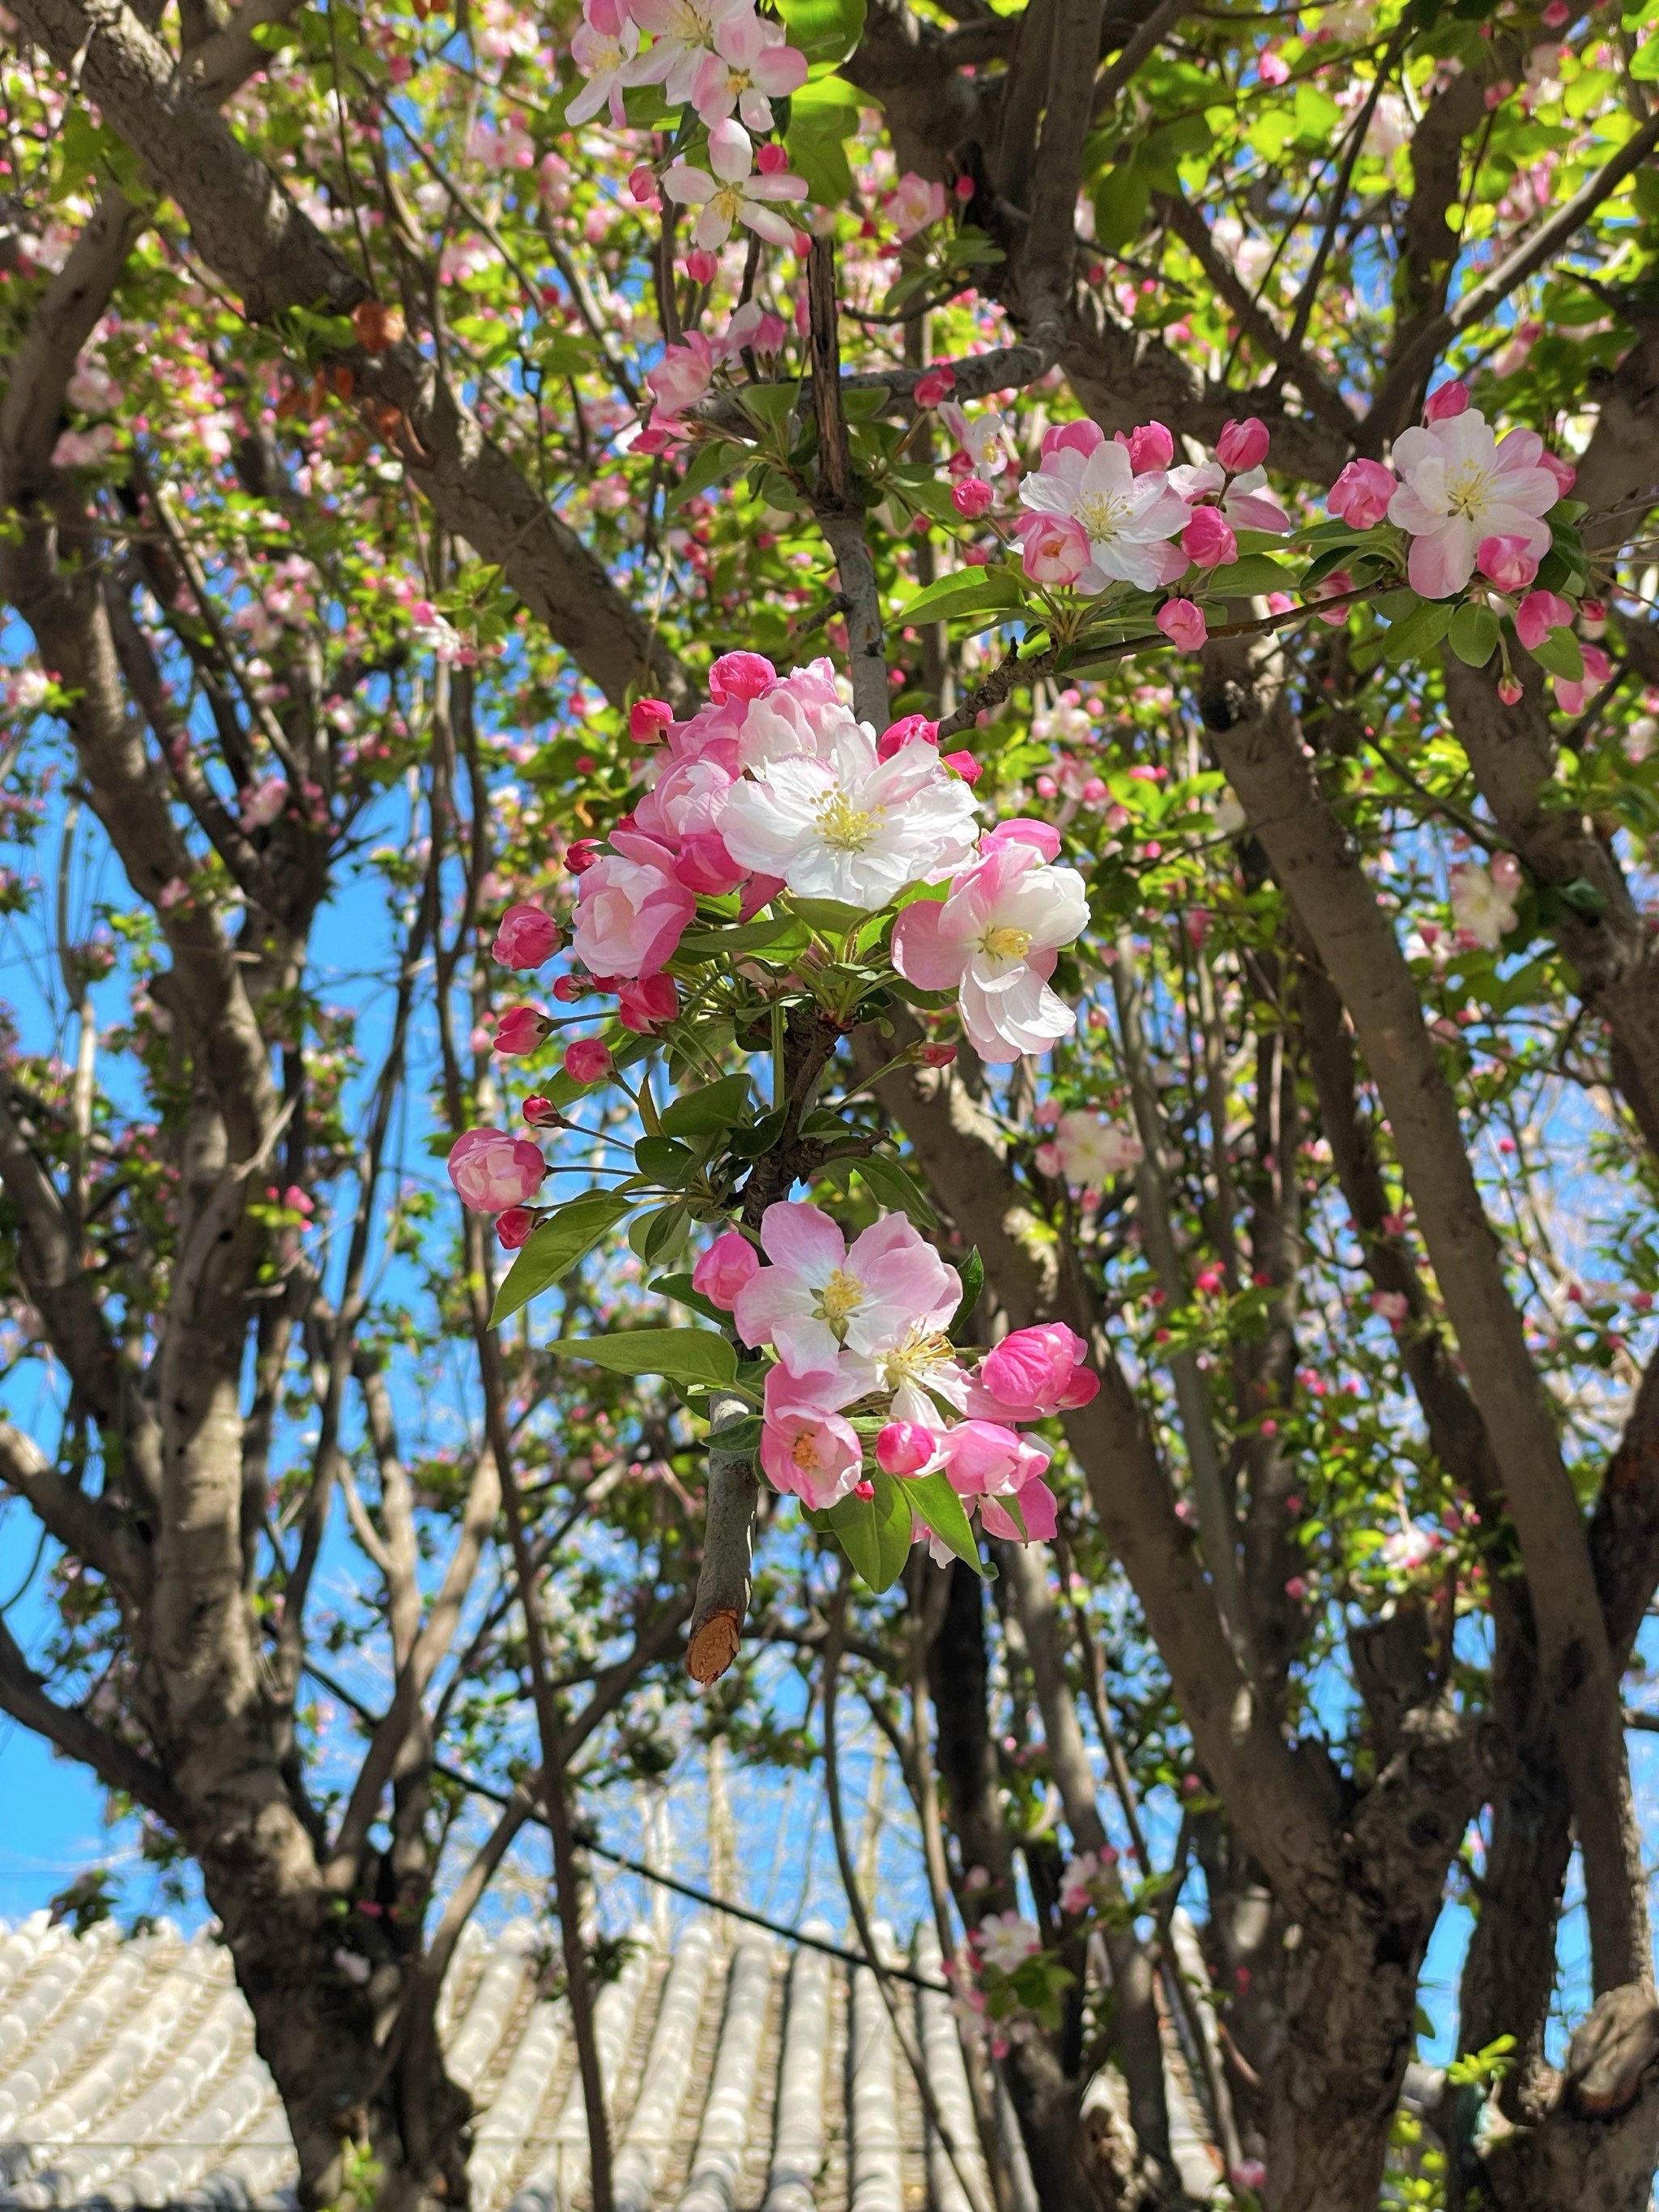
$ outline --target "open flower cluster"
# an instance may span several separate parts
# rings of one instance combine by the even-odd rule
[[[731,1316],[739,1340],[776,1356],[765,1377],[759,1463],[774,1486],[819,1512],[874,1489],[866,1462],[901,1480],[942,1473],[965,1510],[992,1535],[1019,1540],[1054,1534],[1056,1502],[1044,1479],[1052,1454],[1021,1428],[1089,1402],[1099,1389],[1080,1338],[1061,1324],[1015,1331],[970,1369],[948,1334],[963,1301],[963,1279],[902,1215],[886,1215],[848,1244],[835,1221],[812,1203],[784,1200],[769,1206],[760,1223],[760,1253],[738,1230],[716,1238],[693,1270],[693,1286]],[[929,1540],[942,1562],[951,1551],[915,1513],[912,1540]]]

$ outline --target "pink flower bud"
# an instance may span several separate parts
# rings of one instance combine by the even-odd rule
[[[1486,538],[1478,546],[1476,558],[1480,571],[1503,591],[1522,592],[1536,578],[1539,564],[1526,538],[1516,534],[1499,534]]]
[[[938,406],[954,388],[956,380],[954,369],[949,363],[937,364],[919,378],[914,388],[915,403],[919,408],[927,409]]]
[[[1356,529],[1369,529],[1385,518],[1390,501],[1399,486],[1391,471],[1376,460],[1363,459],[1349,463],[1338,476],[1326,500],[1328,511]]]
[[[1224,426],[1216,445],[1217,457],[1228,473],[1241,473],[1257,468],[1265,461],[1270,447],[1270,433],[1261,419],[1252,416],[1241,421],[1229,420]]]
[[[1302,1577],[1297,1576],[1288,1579],[1285,1585],[1285,1595],[1294,1602],[1300,1603],[1307,1596],[1307,1583]]]
[[[878,741],[878,759],[884,763],[906,746],[917,742],[938,744],[939,723],[918,713],[904,717],[887,726]]]
[[[1222,515],[1214,507],[1201,507],[1195,509],[1181,538],[1181,548],[1198,568],[1207,570],[1234,562],[1237,555],[1236,534]]]
[[[1157,628],[1182,651],[1194,652],[1204,644],[1207,636],[1207,626],[1203,611],[1190,599],[1181,598],[1168,601],[1158,611],[1155,618]]]
[[[600,841],[594,839],[578,839],[572,842],[566,849],[565,862],[570,872],[580,875],[593,866],[600,857]]]
[[[1175,447],[1172,434],[1164,424],[1156,421],[1137,427],[1130,433],[1127,441],[1132,468],[1137,473],[1167,469],[1174,460]]]
[[[533,1197],[547,1173],[547,1164],[538,1148],[528,1139],[495,1129],[474,1128],[462,1133],[447,1155],[447,1173],[464,1206],[474,1212],[498,1213],[522,1205]]]
[[[1310,602],[1340,597],[1354,589],[1352,575],[1344,568],[1333,572],[1311,588],[1310,594]],[[1349,608],[1345,605],[1318,613],[1317,618],[1327,626],[1341,627],[1348,622]]]
[[[1564,597],[1546,589],[1529,592],[1517,607],[1515,617],[1516,633],[1522,644],[1529,650],[1541,642],[1552,629],[1571,626],[1574,617],[1573,606]]]
[[[1564,499],[1571,495],[1576,480],[1576,467],[1547,448],[1540,456],[1538,465],[1546,469],[1555,477],[1559,489],[1559,495]]]
[[[719,264],[715,255],[706,248],[695,247],[686,254],[684,266],[687,275],[692,283],[702,285],[712,283],[718,273]]]
[[[678,1012],[679,999],[674,979],[661,972],[623,982],[619,994],[619,1018],[623,1027],[640,1034],[652,1034],[657,1027],[672,1020]]]
[[[1520,703],[1524,695],[1522,684],[1511,677],[1506,677],[1499,680],[1497,688],[1498,697],[1503,703],[1511,707]]]
[[[781,143],[769,143],[760,147],[756,158],[757,170],[763,174],[775,174],[786,172],[789,165],[789,155],[787,149]]]
[[[579,1084],[588,1085],[603,1079],[611,1073],[613,1062],[609,1048],[598,1036],[574,1040],[567,1048],[563,1058],[563,1071]]]
[[[964,174],[957,178],[952,188],[955,197],[964,204],[975,197],[976,187],[971,176]]]
[[[760,1269],[761,1261],[750,1243],[736,1230],[723,1232],[698,1260],[692,1271],[692,1286],[710,1302],[727,1312],[732,1309],[741,1291]]]
[[[1035,1157],[1036,1166],[1041,1173],[1056,1180],[1062,1178],[1064,1169],[1064,1160],[1060,1146],[1053,1141],[1046,1141],[1037,1146]]]
[[[500,1018],[495,1032],[495,1051],[503,1056],[520,1056],[534,1052],[550,1032],[552,1024],[539,1009],[525,1004],[507,1009]]]
[[[629,711],[629,737],[635,744],[653,744],[660,741],[673,720],[672,709],[665,702],[653,698],[642,698],[634,702]]]
[[[562,1004],[574,1004],[586,994],[588,986],[583,980],[574,975],[567,975],[557,978],[551,987],[551,996]]]
[[[538,1094],[533,1094],[524,1100],[520,1111],[526,1122],[532,1127],[558,1126],[563,1123],[565,1117],[551,1101]]]
[[[939,1443],[936,1433],[922,1424],[905,1420],[889,1422],[878,1433],[875,1445],[876,1462],[887,1474],[896,1477],[911,1476],[921,1473],[934,1457]]]
[[[1425,422],[1433,423],[1451,419],[1466,412],[1471,401],[1468,386],[1460,380],[1452,380],[1438,386],[1428,396],[1424,410]]]
[[[981,764],[970,752],[964,750],[941,755],[941,764],[951,769],[970,786],[977,781],[982,771]]]
[[[529,1208],[520,1206],[508,1209],[498,1217],[495,1224],[498,1241],[503,1249],[514,1252],[526,1243],[535,1226],[535,1216]]]
[[[648,164],[640,164],[629,173],[628,185],[630,196],[638,205],[647,206],[658,199],[657,181],[654,173]]]
[[[562,941],[562,933],[554,920],[534,903],[522,902],[509,907],[503,917],[492,945],[492,955],[497,963],[515,970],[526,972],[537,969],[559,950]]]
[[[995,495],[993,487],[977,477],[969,476],[953,483],[951,494],[951,502],[957,512],[966,520],[975,520],[983,516],[994,502]]]
[[[1086,1365],[1087,1347],[1083,1340],[1065,1323],[1031,1326],[1012,1333],[988,1353],[976,1378],[1005,1419],[1032,1421],[1089,1403],[1098,1392],[1099,1380]]]
[[[777,672],[770,660],[759,653],[740,651],[724,654],[716,659],[709,671],[709,695],[714,704],[722,705],[732,701],[751,702],[762,696],[777,680]]]
[[[937,1069],[952,1066],[957,1056],[957,1048],[953,1044],[940,1042],[931,1042],[921,1047],[918,1057],[921,1064]]]
[[[1021,539],[1024,571],[1032,581],[1051,585],[1073,585],[1090,565],[1090,542],[1080,523],[1070,516],[1032,514],[1022,517],[1014,528]]]

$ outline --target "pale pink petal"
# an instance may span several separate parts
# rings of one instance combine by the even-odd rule
[[[763,1215],[760,1231],[762,1246],[769,1259],[780,1267],[809,1276],[820,1283],[846,1262],[847,1249],[842,1231],[826,1213],[811,1204],[782,1202],[771,1205]]]

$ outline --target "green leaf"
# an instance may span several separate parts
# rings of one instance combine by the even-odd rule
[[[953,1344],[961,1342],[969,1328],[983,1289],[985,1276],[984,1265],[977,1246],[971,1249],[959,1272],[963,1286],[962,1297],[947,1332]]]
[[[958,1496],[941,1469],[928,1474],[901,1480],[900,1486],[917,1516],[960,1557],[984,1578],[989,1578],[981,1557],[974,1530]]]
[[[696,1155],[691,1147],[670,1137],[647,1137],[635,1146],[635,1160],[642,1174],[677,1188],[684,1182],[696,1163]]]
[[[1283,564],[1263,555],[1245,555],[1234,563],[1212,570],[1197,589],[1200,597],[1207,599],[1250,597],[1287,589],[1293,580],[1291,573]]]
[[[854,1168],[878,1202],[889,1210],[903,1212],[917,1227],[926,1231],[937,1226],[937,1217],[923,1192],[908,1171],[891,1160],[878,1155],[855,1161]]]
[[[770,384],[750,384],[741,388],[737,396],[747,413],[769,428],[780,431],[787,424],[794,410],[800,392],[798,380]]]
[[[921,621],[947,619],[993,609],[1013,609],[1024,605],[1024,595],[1016,578],[1006,568],[963,568],[952,572],[922,590],[898,610],[898,619],[907,625]]]
[[[663,1110],[659,1117],[662,1133],[672,1137],[696,1137],[717,1134],[747,1121],[750,1084],[746,1074],[738,1073],[701,1089],[681,1094]]]
[[[744,1455],[752,1456],[758,1449],[764,1425],[763,1417],[749,1416],[739,1421],[723,1427],[717,1432],[712,1432],[707,1441],[708,1449],[732,1455]]]
[[[497,1291],[490,1325],[496,1328],[540,1292],[558,1281],[605,1237],[608,1231],[632,1209],[634,1201],[614,1192],[595,1189],[569,1200],[532,1232]]]
[[[1452,620],[1449,633],[1449,643],[1458,659],[1472,668],[1483,668],[1491,659],[1498,643],[1500,626],[1498,616],[1489,605],[1468,604],[1459,607]]]
[[[845,902],[829,899],[790,896],[787,902],[789,911],[814,931],[832,935],[844,935],[864,926],[870,920],[870,910]]]
[[[890,1587],[903,1571],[911,1547],[910,1503],[898,1484],[878,1467],[868,1474],[873,1493],[868,1499],[850,1495],[829,1510],[822,1518],[841,1545],[851,1564],[872,1591],[878,1594]]]
[[[749,447],[731,441],[717,440],[698,447],[668,503],[671,507],[677,507],[745,465],[753,459]]]
[[[1449,628],[1454,610],[1449,602],[1423,600],[1414,611],[1390,626],[1383,643],[1383,658],[1392,664],[1400,664],[1411,658],[1425,656],[1438,645]]]
[[[862,37],[866,15],[865,0],[781,0],[777,9],[787,27],[790,43],[804,52],[810,61],[842,62],[854,52]],[[829,80],[819,80],[796,94],[792,107],[792,125],[794,105]]]
[[[629,1226],[629,1241],[630,1248],[647,1265],[669,1264],[678,1254],[690,1231],[690,1214],[684,1203],[676,1202],[641,1213]]]
[[[1551,629],[1540,643],[1528,648],[1534,659],[1550,672],[1569,682],[1583,682],[1584,671],[1582,649],[1577,637],[1571,629],[1564,625]]]
[[[1112,168],[1097,186],[1094,197],[1096,242],[1103,251],[1111,252],[1129,244],[1140,232],[1149,209],[1152,180],[1147,169],[1138,165],[1133,157]]]
[[[696,957],[724,958],[737,953],[762,951],[784,943],[804,947],[805,939],[787,915],[756,920],[745,924],[689,934],[681,939],[677,951]]]
[[[656,1277],[650,1281],[649,1287],[653,1292],[700,1312],[723,1328],[730,1316],[695,1288],[690,1273],[680,1273]]]
[[[708,1329],[647,1330],[617,1333],[596,1337],[556,1339],[552,1349],[624,1375],[660,1375],[675,1382],[704,1388],[734,1382],[737,1372],[736,1350],[728,1339]]]

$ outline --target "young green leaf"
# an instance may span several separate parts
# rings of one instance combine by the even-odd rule
[[[609,1231],[632,1210],[634,1200],[614,1192],[595,1189],[571,1199],[538,1227],[517,1255],[510,1270],[496,1291],[490,1326],[497,1327],[543,1291],[557,1282],[605,1237]]]
[[[662,1133],[671,1137],[696,1137],[711,1135],[743,1124],[748,1118],[750,1085],[748,1075],[738,1073],[703,1088],[682,1094],[664,1109],[659,1117]]]
[[[855,1169],[878,1204],[891,1211],[903,1212],[920,1230],[927,1231],[937,1226],[937,1217],[918,1184],[902,1167],[878,1154],[854,1162]]]
[[[917,1515],[959,1557],[983,1577],[988,1579],[972,1525],[958,1496],[942,1469],[927,1474],[900,1480],[899,1486]]]
[[[646,1329],[585,1338],[555,1339],[553,1349],[625,1375],[659,1374],[675,1383],[703,1388],[733,1382],[737,1373],[736,1349],[726,1337],[704,1329]]]
[[[909,1502],[899,1484],[878,1468],[867,1471],[873,1493],[868,1499],[851,1495],[830,1509],[826,1517],[830,1528],[857,1572],[872,1592],[878,1594],[890,1587],[902,1571],[911,1548],[911,1519]]]

